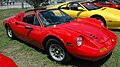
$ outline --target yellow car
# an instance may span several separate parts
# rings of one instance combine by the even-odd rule
[[[102,21],[105,26],[110,29],[120,29],[120,10],[112,8],[106,7],[99,7],[94,4],[90,2],[84,2],[77,1],[73,2],[67,2],[54,6],[49,8],[59,8],[63,10],[63,11],[69,15],[74,18],[95,18]]]

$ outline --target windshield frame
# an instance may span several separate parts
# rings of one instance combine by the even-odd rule
[[[50,9],[45,11],[38,12],[38,16],[40,18],[40,21],[41,21],[42,25],[44,26],[47,27],[47,26],[53,26],[53,25],[63,24],[64,23],[70,22],[75,19],[71,17],[67,14],[66,13],[59,9]],[[63,22],[58,22],[58,23],[53,22],[51,23],[47,20],[47,18],[44,17],[43,14],[41,14],[42,12],[47,12],[47,11],[55,11],[56,10],[57,11],[58,10],[61,13],[62,16],[61,17],[65,16],[64,18],[66,19],[66,21]],[[41,19],[41,17],[39,16],[39,14],[43,16],[44,19],[45,19],[46,23],[49,23],[48,25],[45,25]],[[66,16],[68,17],[66,18]],[[67,20],[67,19],[69,19]],[[52,23],[54,23],[52,24]],[[61,18],[62,19],[62,18]]]

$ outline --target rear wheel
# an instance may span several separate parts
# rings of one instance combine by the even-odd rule
[[[67,64],[69,63],[71,58],[69,54],[61,42],[55,39],[49,39],[47,43],[45,44],[47,44],[46,49],[47,52],[50,59],[51,59],[58,62],[58,63]]]
[[[7,25],[6,27],[6,31],[9,38],[11,39],[15,39],[15,36],[10,26],[11,25]]]

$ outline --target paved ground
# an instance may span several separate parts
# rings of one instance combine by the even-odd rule
[[[15,3],[14,5],[10,5],[0,6],[0,9],[4,9],[15,8],[22,8],[22,3]],[[32,7],[26,3],[24,3],[24,8],[28,7]]]
[[[20,3],[15,3],[14,5],[10,5],[0,6],[0,9],[4,9],[15,8],[22,8],[22,3],[18,2]],[[24,8],[29,7],[33,8],[29,5],[30,4],[25,3],[24,4]],[[48,5],[47,7],[53,6],[53,3],[52,5]],[[54,3],[54,5],[55,5],[55,4]]]

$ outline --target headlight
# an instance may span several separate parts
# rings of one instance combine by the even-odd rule
[[[77,39],[77,45],[80,46],[82,45],[82,36],[79,36]]]

